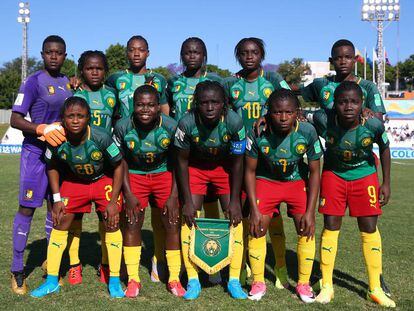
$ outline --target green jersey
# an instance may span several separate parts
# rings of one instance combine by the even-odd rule
[[[72,145],[67,141],[57,147],[48,146],[45,153],[45,159],[47,163],[53,159],[58,162],[58,166],[64,176],[74,176],[82,180],[89,181],[93,181],[99,179],[107,171],[111,170],[113,166],[121,160],[122,156],[119,149],[114,142],[107,131],[101,128],[90,126],[88,129],[88,136],[85,142],[76,146]]]
[[[332,111],[325,112],[319,109],[314,115],[313,119],[315,127],[319,135],[325,139],[326,143],[326,150],[324,160],[324,169],[330,170],[340,177],[346,180],[353,180],[362,178],[376,172],[375,158],[372,151],[373,147],[373,143],[377,143],[381,152],[385,149],[389,147],[389,141],[383,124],[378,118],[362,119],[361,124],[352,129],[344,129],[338,124],[336,114]]]
[[[246,149],[246,155],[252,158],[258,159],[256,172],[256,176],[267,179],[283,181],[288,181],[304,179],[308,179],[308,165],[304,163],[303,157],[306,154],[308,161],[318,160],[322,156],[322,152],[318,136],[315,129],[310,123],[304,122],[297,122],[295,129],[285,137],[281,137],[275,134],[271,131],[262,131],[260,136],[256,136],[252,130],[248,135]]]
[[[140,86],[146,84],[150,84],[156,88],[160,96],[159,101],[161,105],[167,104],[166,89],[166,79],[161,75],[150,70],[144,74],[135,74],[127,70],[115,73],[110,76],[106,82],[107,85],[117,90],[117,93],[120,104],[120,114],[122,118],[131,116],[133,112],[134,103],[133,102],[133,95],[135,90]]]
[[[334,92],[336,88],[341,82],[335,82],[335,77],[329,77],[327,78],[317,78],[311,83],[307,86],[301,89],[301,93],[304,100],[310,102],[318,102],[321,108],[325,110],[330,110],[333,106]],[[364,100],[364,106],[370,109],[375,112],[379,112],[385,114],[386,112],[381,96],[376,86],[373,82],[356,77],[356,82],[361,88],[363,92]]]
[[[114,113],[117,100],[115,90],[109,87],[104,85],[102,88],[95,92],[82,89],[77,90],[74,95],[75,96],[80,97],[86,100],[89,105],[91,112],[91,118],[90,123],[91,125],[103,128],[110,132],[112,131],[112,121]]]
[[[202,166],[208,164],[216,165],[221,164],[223,160],[228,159],[230,154],[240,155],[244,154],[246,142],[245,128],[241,119],[235,112],[229,110],[226,115],[222,117],[216,127],[212,129],[205,127],[201,122],[198,115],[195,111],[188,111],[179,122],[175,137],[174,145],[180,149],[190,150],[190,163]]]
[[[136,174],[146,174],[163,172],[167,171],[167,167],[168,163],[171,159],[171,147],[177,124],[175,120],[161,113],[160,122],[155,128],[150,131],[145,131],[137,129],[133,121],[132,117],[126,117],[117,122],[114,129],[114,134],[118,143],[121,147],[129,167],[129,172]]]
[[[192,108],[193,96],[195,89],[197,84],[206,80],[215,81],[222,83],[222,78],[214,73],[206,73],[198,78],[190,77],[186,77],[183,75],[178,75],[171,78],[168,82],[167,93],[172,112],[171,114],[175,120],[179,121],[186,112]]]
[[[290,89],[287,83],[278,73],[272,72],[265,72],[262,70],[258,78],[253,81],[248,81],[238,76],[225,79],[224,86],[231,108],[238,113],[242,119],[245,126],[248,131],[250,130],[254,122],[266,113],[265,104],[269,96],[274,90],[283,88]]]

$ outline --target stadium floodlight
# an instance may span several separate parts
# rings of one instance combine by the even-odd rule
[[[21,78],[23,82],[26,79],[27,75],[27,63],[28,55],[27,34],[28,24],[30,21],[30,12],[29,3],[27,2],[20,2],[18,11],[19,15],[17,18],[18,23],[21,23],[23,27],[23,44],[22,57]]]
[[[376,28],[377,32],[377,53],[379,61],[378,72],[378,80],[377,78],[378,88],[382,96],[384,99],[385,91],[385,61],[383,43],[384,22],[389,21],[387,22],[398,21],[400,14],[400,0],[362,0],[362,6],[361,13],[362,21],[377,22]]]

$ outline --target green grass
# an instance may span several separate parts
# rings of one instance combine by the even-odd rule
[[[9,124],[0,124],[0,139],[2,139],[9,126]]]
[[[273,263],[273,257],[269,251],[268,277],[267,281],[268,289],[267,295],[259,302],[232,300],[221,286],[204,286],[201,296],[197,301],[189,302],[174,297],[166,292],[165,284],[149,282],[149,264],[152,245],[150,223],[146,220],[143,234],[145,246],[140,271],[143,287],[140,297],[134,300],[109,300],[105,286],[97,282],[95,267],[98,263],[100,251],[96,215],[93,213],[84,217],[84,231],[81,242],[80,257],[85,267],[83,285],[71,286],[66,282],[60,293],[38,300],[26,296],[20,297],[11,293],[9,272],[12,246],[11,235],[13,218],[17,208],[18,176],[18,156],[1,155],[0,177],[0,233],[4,238],[0,240],[0,251],[1,255],[0,268],[0,294],[1,308],[28,310],[39,310],[57,308],[64,310],[72,310],[74,306],[88,310],[94,309],[109,310],[133,308],[148,309],[175,309],[188,310],[192,309],[211,310],[248,310],[255,308],[262,310],[300,310],[304,308],[312,310],[322,309],[357,310],[373,310],[377,307],[365,299],[367,278],[361,250],[360,239],[355,219],[345,218],[341,232],[335,272],[334,271],[335,298],[329,306],[314,305],[304,306],[293,293],[287,290],[278,291],[272,284],[273,278],[270,268]],[[412,181],[414,174],[414,162],[397,161],[404,164],[392,164],[392,198],[378,224],[382,234],[384,254],[384,275],[399,309],[404,310],[414,310],[412,291],[414,284],[412,274],[414,247],[412,240],[414,215],[413,210],[414,193],[412,186]],[[40,266],[45,257],[46,245],[44,237],[44,227],[45,208],[36,212],[32,226],[25,258],[28,272],[28,284],[33,289],[42,282],[42,273]],[[285,225],[287,237],[287,254],[289,274],[292,285],[297,276],[296,261],[296,236],[292,222],[285,217]],[[318,244],[323,223],[321,217],[317,217],[317,240]],[[314,274],[318,274],[319,252],[317,252]],[[67,254],[63,263],[67,268]]]

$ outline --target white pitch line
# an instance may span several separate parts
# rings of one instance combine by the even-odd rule
[[[414,164],[414,163],[407,163],[401,162],[393,161],[391,162],[395,164],[404,165],[413,166]]]

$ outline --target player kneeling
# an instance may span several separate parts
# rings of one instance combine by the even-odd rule
[[[105,240],[108,250],[110,277],[108,289],[111,297],[116,298],[125,297],[119,279],[119,274],[122,251],[122,235],[118,227],[121,205],[119,193],[122,185],[123,167],[121,163],[122,157],[119,149],[106,131],[89,125],[90,116],[90,107],[84,99],[77,97],[69,97],[65,102],[62,109],[62,124],[65,130],[67,141],[58,147],[48,147],[45,154],[45,159],[48,164],[48,172],[49,182],[53,195],[53,208],[52,212],[54,228],[51,233],[47,254],[47,279],[41,286],[31,292],[31,296],[38,298],[59,291],[58,274],[61,262],[62,255],[66,247],[68,238],[68,231],[77,213],[91,213],[91,203],[94,202],[97,211],[103,214],[106,234]]]
[[[144,221],[145,209],[150,201],[152,207],[163,210],[161,218],[166,233],[165,238],[166,258],[169,271],[168,290],[176,296],[183,296],[185,291],[180,282],[179,275],[181,264],[181,257],[179,237],[179,214],[178,193],[172,168],[174,158],[172,144],[177,124],[175,120],[165,115],[160,112],[159,96],[157,90],[149,85],[142,85],[134,91],[134,110],[132,116],[121,119],[115,126],[114,133],[125,156],[126,172],[123,183],[123,192],[125,196],[127,221],[124,228],[124,255],[129,281],[126,296],[132,298],[137,296],[141,288],[139,273],[139,265],[141,253],[141,229]],[[154,232],[155,236],[161,232]]]
[[[266,233],[274,214],[280,215],[278,207],[284,201],[288,207],[288,215],[293,218],[298,236],[298,242],[297,246],[299,278],[296,291],[303,302],[308,303],[313,302],[315,298],[309,283],[315,252],[314,232],[315,228],[315,206],[319,190],[320,178],[320,158],[322,153],[317,133],[311,124],[297,121],[299,102],[293,91],[283,89],[272,92],[268,100],[268,111],[265,119],[270,128],[259,135],[249,133],[247,145],[245,179],[247,194],[251,208],[250,214],[249,259],[253,277],[253,283],[249,295],[249,299],[260,300],[267,290],[264,280],[264,273],[266,253]],[[308,164],[304,163],[303,157],[306,153]]]
[[[390,155],[389,142],[382,122],[376,118],[366,119],[362,118],[363,92],[356,82],[344,81],[336,89],[334,93],[334,106],[332,111],[318,111],[314,116],[314,123],[319,135],[326,139],[326,151],[322,176],[319,212],[324,215],[324,229],[322,233],[321,254],[322,288],[316,300],[321,303],[329,303],[334,296],[332,277],[337,249],[339,232],[342,220],[348,205],[350,217],[356,217],[361,235],[363,252],[368,273],[369,287],[367,298],[382,306],[389,307],[395,307],[395,302],[386,296],[381,287],[380,276],[382,269],[382,252],[381,237],[377,227],[378,216],[382,214],[381,207],[388,203],[390,195]],[[372,152],[373,143],[377,143],[379,147],[383,180],[381,187],[379,185],[374,156]]]

